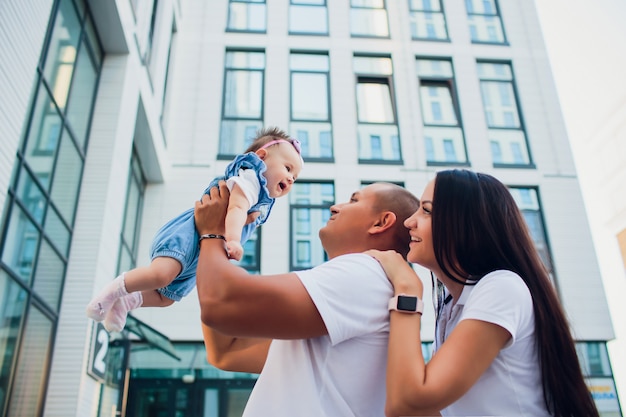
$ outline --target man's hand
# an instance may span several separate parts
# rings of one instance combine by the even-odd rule
[[[203,195],[201,201],[196,201],[194,209],[194,216],[196,228],[199,234],[218,234],[223,235],[225,231],[225,220],[229,199],[230,193],[225,181],[220,181],[217,187],[212,187],[209,194]]]

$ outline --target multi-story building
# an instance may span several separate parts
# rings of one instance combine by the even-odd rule
[[[337,2],[318,0],[4,0],[0,2],[0,132],[0,204],[2,211],[0,254],[0,408],[7,416],[238,416],[255,381],[255,375],[221,372],[206,363],[201,334],[198,301],[194,293],[172,307],[136,310],[123,333],[110,334],[84,316],[87,300],[121,271],[147,263],[151,237],[163,222],[191,206],[208,183],[262,126],[279,125],[301,140],[306,165],[289,197],[277,201],[271,218],[248,244],[242,267],[265,274],[307,268],[326,259],[316,235],[334,201],[344,201],[363,184],[383,180],[402,184],[418,195],[437,170],[456,166],[491,173],[507,184],[518,202],[571,320],[583,369],[603,415],[620,416],[619,402],[604,395],[615,388],[606,344],[614,335],[576,172],[533,2],[506,0],[356,0]],[[434,330],[432,309],[426,310],[423,329],[424,349],[427,355]]]

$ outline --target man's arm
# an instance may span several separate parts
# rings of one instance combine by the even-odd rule
[[[219,369],[236,372],[260,373],[263,368],[271,341],[271,339],[249,338],[238,338],[225,335],[203,324],[202,325],[203,333],[208,362]]]
[[[237,351],[241,357],[256,342],[239,340],[241,337],[295,339],[315,337],[327,334],[325,325],[307,291],[295,273],[266,276],[251,275],[228,260],[223,241],[219,239],[202,239],[200,247],[200,254],[196,275],[202,322],[212,328],[205,331],[205,344],[216,348],[216,354],[221,354],[226,349],[231,352]],[[202,201],[196,203],[195,212],[196,226],[200,234],[224,234],[224,220],[228,203],[229,192],[223,181],[218,188],[212,188],[209,195],[204,195]],[[219,332],[218,336],[237,336],[238,341],[220,339],[220,343],[215,343],[215,329]],[[244,359],[240,358],[236,362],[242,363]],[[261,350],[258,346],[256,352]]]

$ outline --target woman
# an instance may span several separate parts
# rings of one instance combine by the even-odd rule
[[[558,416],[598,416],[598,412],[584,381],[565,314],[546,270],[536,251],[521,213],[507,188],[493,176],[464,170],[441,171],[425,188],[418,211],[405,221],[411,237],[408,260],[428,268],[437,279],[437,319],[435,353],[427,365],[421,353],[420,324],[421,314],[406,314],[400,311],[391,311],[387,379],[386,416],[432,414],[441,410],[441,415]],[[368,251],[381,263],[394,287],[395,295],[423,296],[423,285],[411,267],[395,252]]]

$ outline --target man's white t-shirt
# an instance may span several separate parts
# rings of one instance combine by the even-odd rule
[[[526,285],[518,275],[510,271],[498,270],[486,275],[474,286],[465,286],[459,299],[452,307],[452,302],[445,306],[438,328],[439,333],[436,338],[440,345],[443,334],[446,339],[461,320],[474,319],[496,324],[507,330],[512,337],[508,344],[503,348],[490,366],[469,391],[454,403],[442,411],[442,416],[519,416],[536,417],[549,416],[544,403],[539,359],[536,345],[533,304],[531,295]]]
[[[393,295],[392,287],[379,263],[370,256],[362,254],[350,254],[337,257],[313,269],[296,272],[317,308],[328,330],[328,335],[304,340],[272,340],[265,366],[256,383],[244,412],[243,417],[295,417],[384,416],[386,367],[389,324],[388,301]]]

